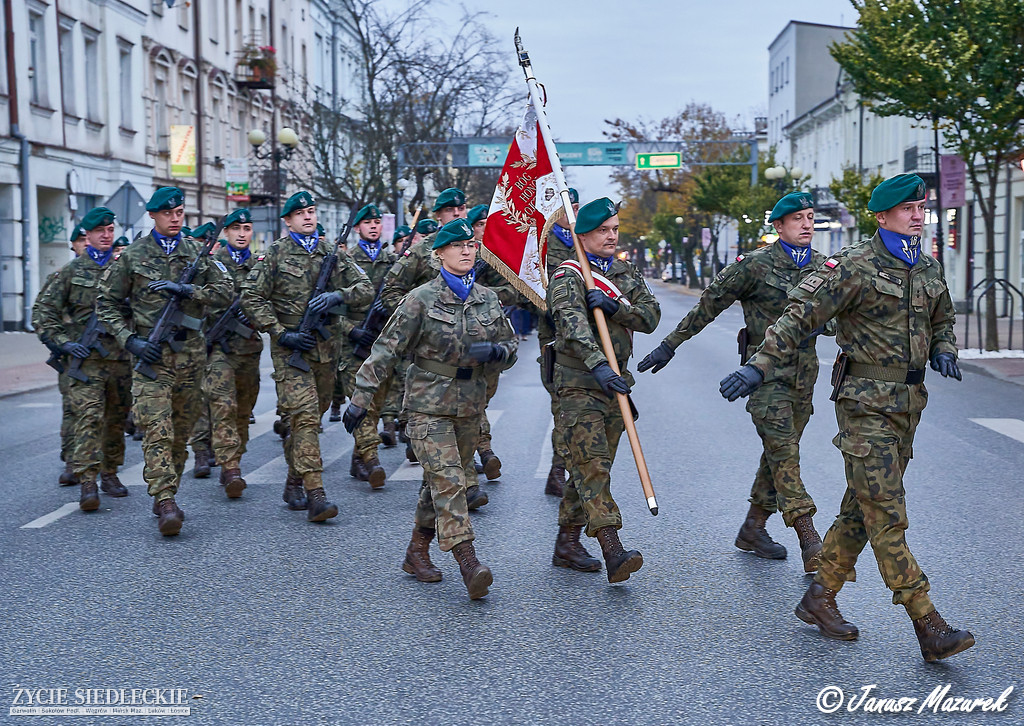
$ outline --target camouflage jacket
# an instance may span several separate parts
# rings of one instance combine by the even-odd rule
[[[222,262],[228,271],[233,283],[233,297],[240,295],[241,284],[262,256],[253,253],[241,264],[234,262],[225,244],[215,254],[215,258]],[[252,337],[247,339],[237,335],[229,334],[226,340],[232,354],[247,355],[260,353],[263,349],[263,341],[258,332],[254,331]],[[229,306],[231,302],[227,305],[212,305],[208,307],[205,327],[207,330],[216,323]]]
[[[323,260],[330,254],[331,246],[323,237],[312,253],[308,253],[289,236],[284,236],[275,241],[258,260],[241,285],[241,301],[244,312],[261,332],[268,332],[275,343],[282,333],[298,328],[316,284]],[[373,299],[373,289],[369,279],[343,248],[338,251],[338,262],[325,291],[341,291],[344,301],[344,310],[349,305],[368,305]],[[329,338],[324,340],[317,336],[317,346],[302,356],[313,362],[329,362],[337,358],[340,340],[342,313],[327,316]]]
[[[425,238],[418,244],[409,248],[400,256],[387,273],[381,295],[382,302],[390,310],[395,310],[403,297],[412,290],[432,280],[438,276],[441,264],[432,253],[432,246],[436,233]]]
[[[100,280],[109,266],[114,264],[113,260],[105,267],[100,267],[87,253],[71,261],[51,276],[37,297],[33,307],[33,324],[39,336],[58,346],[79,340],[96,306]],[[104,360],[128,360],[128,355],[113,336],[105,332],[100,334],[98,342],[111,355]],[[103,359],[97,351],[93,350],[90,355],[91,359]]]
[[[202,249],[202,242],[185,236],[172,253],[167,254],[150,234],[133,241],[117,259],[108,265],[101,280],[97,306],[99,318],[122,346],[133,333],[147,336],[159,317],[168,299],[165,293],[149,291],[148,284],[157,280],[178,280],[183,269],[195,259]],[[194,289],[192,298],[182,299],[180,309],[184,314],[197,319],[203,319],[206,306],[229,304],[232,297],[232,282],[226,267],[220,261],[208,256],[199,260],[197,272],[193,281]],[[201,336],[189,331],[188,336],[199,341]]]
[[[825,256],[814,250],[810,250],[812,260],[800,269],[780,244],[771,244],[741,256],[733,263],[723,269],[702,294],[698,303],[665,339],[666,343],[674,349],[697,334],[737,300],[741,301],[745,325],[749,338],[745,356],[749,356],[763,342],[765,330],[781,316],[789,302],[789,291],[818,268],[825,261]],[[818,362],[814,336],[800,344],[795,352],[782,364],[775,367],[766,382],[777,381],[795,388],[813,388],[818,372]]]
[[[352,403],[368,409],[375,391],[391,373],[398,361],[406,357],[412,359],[406,375],[404,406],[406,410],[435,415],[454,417],[478,416],[486,408],[486,374],[489,370],[500,371],[514,365],[518,343],[512,327],[504,315],[496,293],[486,287],[474,285],[465,303],[451,291],[439,274],[435,279],[417,288],[404,298],[371,350],[371,354],[358,370]],[[499,344],[508,354],[506,361],[480,364],[467,355],[471,343],[487,341]],[[437,363],[449,368],[472,368],[472,377],[459,378],[424,369],[427,364],[435,368]]]
[[[766,374],[783,364],[810,332],[835,317],[837,343],[853,363],[907,370],[924,370],[932,355],[940,352],[957,353],[953,324],[954,310],[940,264],[923,253],[913,268],[891,255],[877,234],[873,238],[844,249],[826,260],[821,269],[805,278],[791,292],[789,305],[783,314],[766,332],[764,342],[748,363]],[[848,375],[839,392],[839,397],[851,399],[883,412],[920,412],[928,401],[924,384],[895,383]]]
[[[554,347],[557,355],[553,383],[559,387],[600,388],[589,371],[607,359],[601,347],[592,313],[587,307],[585,298],[586,290],[582,276],[563,266],[556,269],[549,282],[547,293],[547,306],[555,321],[556,337]],[[614,315],[606,317],[613,348],[624,378],[632,384],[633,380],[626,368],[626,363],[631,355],[633,332],[650,333],[656,329],[661,315],[660,305],[647,286],[636,265],[615,258],[605,276],[622,291],[619,308]],[[574,361],[576,368],[558,363],[563,356]]]
[[[549,284],[556,268],[564,261],[577,258],[574,249],[567,246],[552,233],[548,233],[547,250],[545,267]],[[538,311],[538,337],[540,345],[543,346],[555,340],[555,330],[552,318],[549,311]]]
[[[398,258],[386,245],[382,245],[376,260],[371,260],[368,254],[357,244],[351,247],[349,251],[353,261],[364,271],[371,283],[374,295],[382,287],[385,277]],[[348,306],[348,311],[341,322],[341,332],[347,337],[348,332],[362,324],[366,317],[372,303],[372,297],[369,303]]]

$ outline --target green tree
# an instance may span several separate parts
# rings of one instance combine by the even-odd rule
[[[867,206],[873,189],[885,179],[881,174],[873,173],[866,179],[853,167],[845,167],[841,177],[832,179],[829,188],[834,198],[843,205],[854,218],[859,234],[864,237],[873,236],[878,227],[874,213],[870,212]]]

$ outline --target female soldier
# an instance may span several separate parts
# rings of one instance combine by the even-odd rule
[[[411,357],[405,384],[404,408],[408,414],[407,434],[424,471],[414,529],[402,569],[424,583],[441,581],[441,573],[429,560],[429,544],[437,530],[441,551],[453,551],[471,599],[485,597],[493,580],[490,570],[476,559],[466,499],[467,486],[477,483],[473,458],[480,431],[479,418],[486,404],[487,372],[509,368],[515,361],[517,338],[504,315],[497,295],[486,287],[474,285],[474,265],[480,243],[473,241],[473,229],[465,219],[452,220],[436,236],[431,249],[441,264],[441,273],[431,281],[411,291],[398,306],[356,376],[355,389],[342,421],[350,432],[365,415],[375,391],[402,358]]]

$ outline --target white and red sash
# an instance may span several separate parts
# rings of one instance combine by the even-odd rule
[[[591,274],[596,288],[602,291],[612,299],[617,300],[623,298],[623,294],[613,282],[598,271],[592,269]],[[559,265],[553,277],[559,277],[557,270],[564,268],[573,272],[583,278],[582,268],[579,262],[573,259],[569,259]]]

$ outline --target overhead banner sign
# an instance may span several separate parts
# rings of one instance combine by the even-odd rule
[[[626,144],[616,143],[558,142],[556,147],[562,166],[603,166],[628,164]],[[498,143],[469,143],[467,151],[468,166],[477,167],[501,167],[510,149],[510,144]]]
[[[236,202],[250,202],[250,190],[248,160],[243,157],[240,158],[223,158],[223,166],[225,174],[226,195],[228,200]]]
[[[193,125],[170,125],[170,154],[171,160],[170,171],[171,177],[196,177],[196,145]]]
[[[958,155],[952,154],[941,154],[940,159],[941,187],[941,202],[945,209],[962,207],[965,203],[966,167],[964,160]]]

